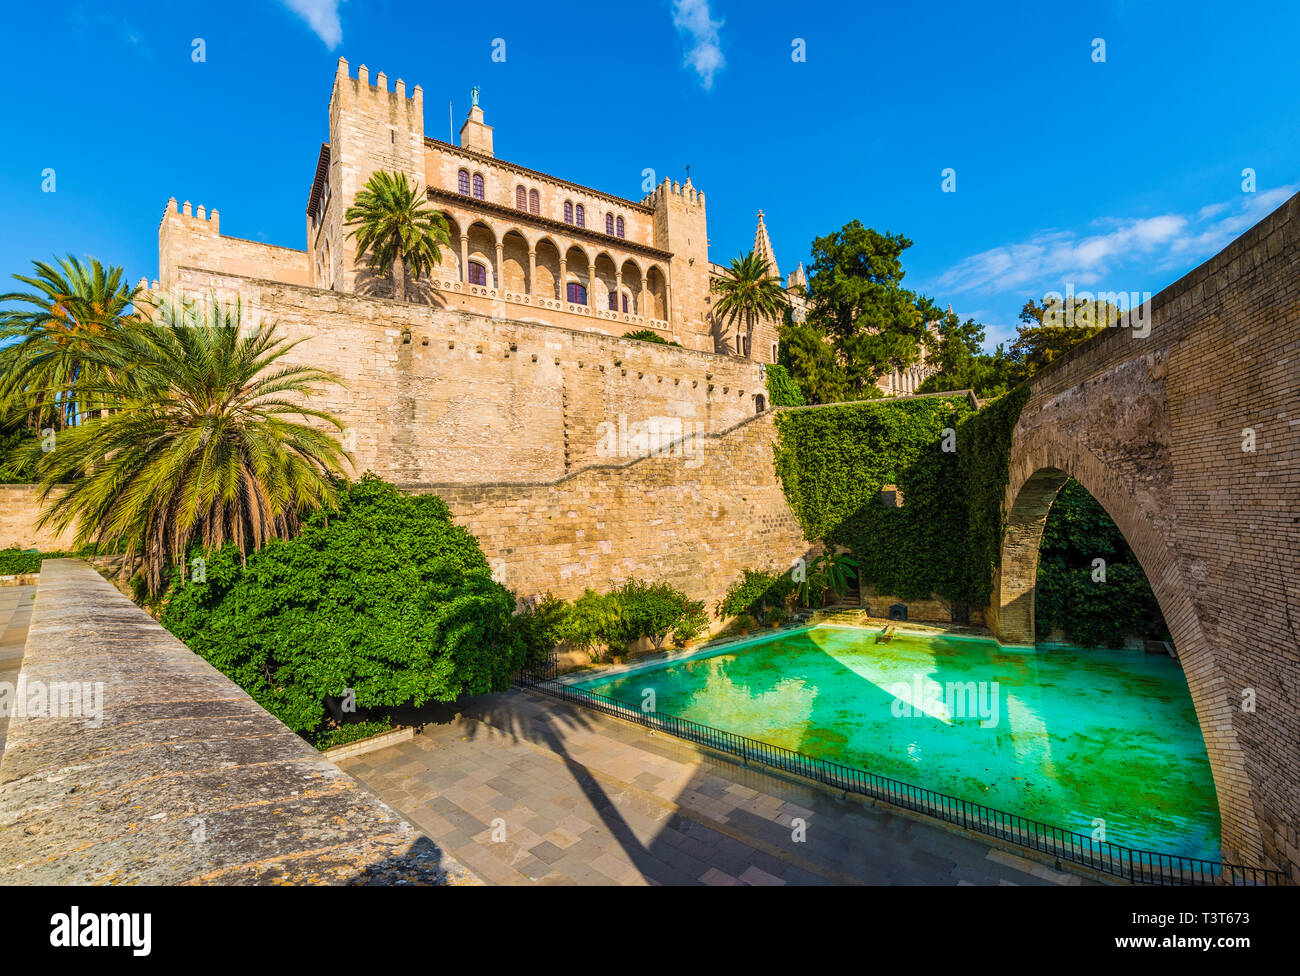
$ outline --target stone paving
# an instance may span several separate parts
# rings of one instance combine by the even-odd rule
[[[0,586],[0,683],[16,684],[32,612],[36,586]],[[6,715],[0,714],[0,754],[3,753],[8,720]]]
[[[1077,884],[1089,882],[970,838],[696,750],[690,744],[530,692],[512,691],[434,713],[422,732],[409,742],[338,764],[422,829],[451,856],[492,884],[657,884],[766,885],[843,883],[902,884]],[[802,842],[793,840],[799,820],[806,826]]]

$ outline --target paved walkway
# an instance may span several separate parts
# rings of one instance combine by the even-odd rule
[[[410,742],[340,762],[341,766],[425,831],[439,846],[491,884],[784,884],[788,883],[1075,884],[1087,882],[969,838],[700,752],[684,742],[529,692],[514,692],[470,701],[457,713],[447,710]]]
[[[31,616],[36,587],[30,586],[0,586],[0,683],[16,684]],[[0,714],[0,754],[3,753],[5,737],[8,721],[7,716]]]

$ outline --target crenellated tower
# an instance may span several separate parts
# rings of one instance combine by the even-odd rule
[[[403,172],[422,195],[426,186],[422,87],[417,85],[408,97],[403,79],[398,79],[390,92],[386,73],[378,72],[372,85],[366,65],[359,66],[356,78],[350,77],[347,59],[339,58],[329,107],[329,143],[323,147],[308,207],[308,251],[316,286],[387,295],[391,284],[384,278],[375,278],[358,259],[355,240],[349,238],[343,215],[373,173],[382,170]]]
[[[665,178],[641,203],[654,207],[654,246],[672,252],[669,304],[672,319],[683,342],[695,342],[694,348],[713,352],[706,318],[709,277],[708,242],[705,194],[696,190],[688,177],[683,185]]]

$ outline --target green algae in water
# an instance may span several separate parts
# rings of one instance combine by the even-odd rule
[[[874,633],[852,628],[819,627],[721,653],[580,683],[581,687],[639,708],[645,688],[654,688],[658,711],[1089,835],[1104,820],[1106,841],[1155,852],[1218,859],[1220,826],[1216,796],[1205,746],[1181,667],[1169,657],[1130,652],[1064,648],[1010,649],[989,641],[901,634],[887,644],[874,644]]]

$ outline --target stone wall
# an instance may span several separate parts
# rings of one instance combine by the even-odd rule
[[[1271,862],[1300,878],[1300,614],[1300,398],[1300,201],[1296,196],[1214,258],[1152,298],[1148,337],[1129,329],[1111,329],[1039,372],[1013,434],[1009,485],[1004,503],[1009,525],[989,623],[1003,637],[1019,643],[1033,640],[1033,593],[1042,523],[1059,484],[1074,476],[1102,504],[1129,542],[1155,592],[1183,664],[1214,771],[1227,857],[1247,863]]]
[[[0,549],[16,548],[23,549],[35,548],[45,551],[71,551],[74,547],[73,531],[59,532],[49,527],[37,530],[36,523],[42,509],[39,491],[36,485],[0,485]]]
[[[43,566],[18,680],[29,695],[60,683],[78,692],[61,700],[79,707],[11,717],[0,759],[0,884],[319,884],[471,881],[468,875],[416,829],[260,707],[244,691],[178,641],[81,560],[49,560]]]
[[[475,535],[501,581],[524,597],[550,592],[565,598],[579,597],[587,586],[602,591],[633,576],[671,582],[711,608],[746,568],[789,569],[794,559],[812,553],[773,471],[774,415],[769,412],[723,433],[701,438],[694,458],[672,453],[638,459],[619,466],[595,466],[546,484],[421,485],[416,490],[435,492],[447,502],[457,521]]]
[[[209,215],[201,205],[194,209],[188,200],[179,206],[174,198],[168,201],[159,227],[159,280],[165,290],[175,280],[179,265],[183,262],[230,274],[264,277],[295,284],[311,284],[311,273],[306,252],[260,242],[221,235],[219,210],[213,209]]]
[[[240,295],[247,316],[273,320],[286,338],[304,340],[286,360],[326,368],[344,380],[345,386],[328,388],[312,404],[336,414],[347,426],[358,473],[370,469],[397,483],[449,483],[532,482],[554,479],[591,462],[622,460],[607,453],[616,446],[619,424],[718,432],[756,413],[756,396],[766,393],[761,368],[757,363],[636,340],[237,276],[180,268],[176,280],[186,292]]]

